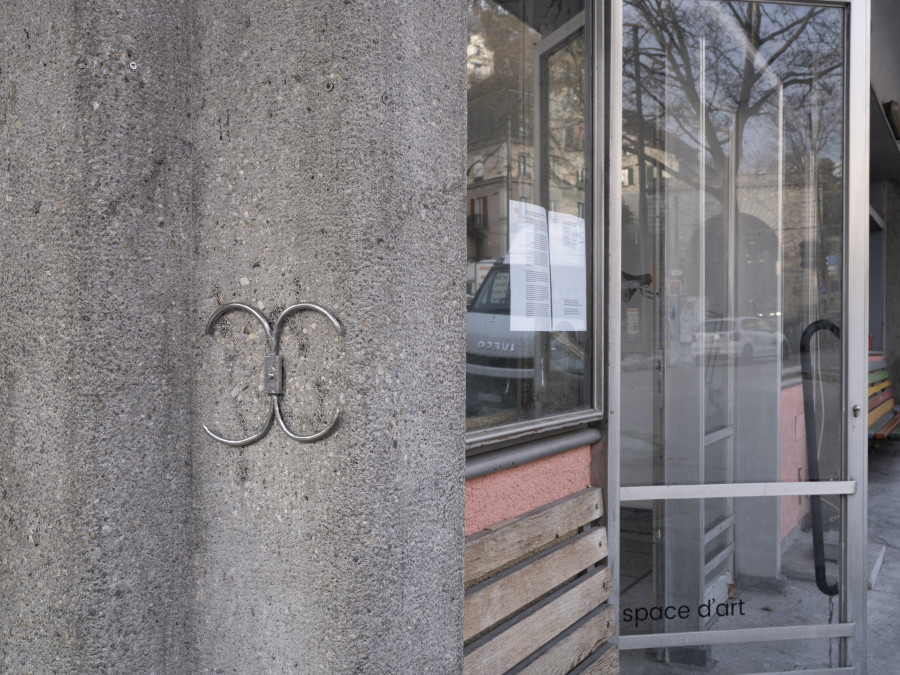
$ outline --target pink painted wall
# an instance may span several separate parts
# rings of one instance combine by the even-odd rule
[[[782,482],[798,480],[798,469],[802,469],[803,480],[808,480],[808,471],[806,455],[806,441],[804,421],[802,385],[798,385],[782,389],[781,408],[781,459],[780,474]],[[806,511],[807,497],[790,496],[781,498],[781,513],[780,536],[783,540],[801,520]]]
[[[466,536],[579,491],[590,485],[590,472],[591,454],[589,445],[573,450],[467,481],[466,486],[465,531]]]

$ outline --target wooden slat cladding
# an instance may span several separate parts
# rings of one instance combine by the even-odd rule
[[[605,604],[599,607],[562,633],[508,673],[508,675],[566,675],[611,638],[615,632],[615,613],[611,605]]]
[[[603,515],[602,492],[597,488],[590,488],[467,538],[464,575],[468,588],[465,595],[464,631],[464,674],[471,675],[572,675],[579,673],[598,675],[618,672],[618,652],[607,643],[617,630],[614,610],[608,603],[612,588],[609,566],[601,565],[608,555],[606,527],[595,523]]]
[[[464,577],[465,583],[484,577],[525,556],[531,554],[569,532],[603,516],[602,490],[591,487],[525,515],[498,525],[486,531],[472,535],[466,542]]]
[[[617,675],[619,672],[619,665],[618,650],[616,646],[612,645],[608,645],[603,649],[601,649],[596,652],[576,669],[572,671],[570,675]]]
[[[594,528],[571,538],[534,558],[529,559],[469,590],[465,598],[464,629],[464,640],[468,640],[554,589],[584,570],[607,557],[606,528]]]
[[[607,601],[611,593],[611,576],[608,566],[593,570],[570,585],[554,593],[469,646],[465,651],[463,671],[467,675],[483,675],[504,673],[561,633],[574,623]]]

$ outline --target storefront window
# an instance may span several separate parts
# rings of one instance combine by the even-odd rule
[[[593,254],[594,238],[591,223],[591,94],[589,26],[583,2],[470,0],[468,8],[468,111],[467,428],[473,431],[593,408]]]

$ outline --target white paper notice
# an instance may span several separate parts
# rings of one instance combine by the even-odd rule
[[[549,244],[546,211],[540,206],[518,201],[509,201],[511,294],[510,331],[549,331],[551,326],[551,300]]]
[[[549,246],[552,289],[552,331],[587,331],[587,311],[585,225],[584,219],[564,213],[549,212]]]

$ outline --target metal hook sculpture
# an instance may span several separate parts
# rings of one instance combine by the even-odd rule
[[[280,407],[280,397],[284,395],[283,380],[283,358],[278,354],[281,332],[284,322],[291,314],[304,310],[311,310],[324,315],[331,323],[338,335],[342,335],[343,329],[337,318],[324,308],[314,303],[301,303],[290,306],[279,315],[273,329],[263,314],[251,306],[243,303],[233,302],[220,305],[209,319],[205,329],[205,334],[212,335],[216,321],[224,314],[231,311],[246,311],[257,319],[265,331],[271,353],[264,357],[263,391],[271,397],[270,405],[267,419],[260,431],[244,439],[238,440],[227,439],[211,430],[205,425],[201,427],[210,437],[219,442],[234,447],[242,447],[253,443],[265,437],[276,420],[283,431],[292,439],[302,442],[313,442],[325,437],[334,430],[340,418],[341,410],[337,411],[326,428],[316,433],[306,436],[294,433],[288,427],[283,418]]]

